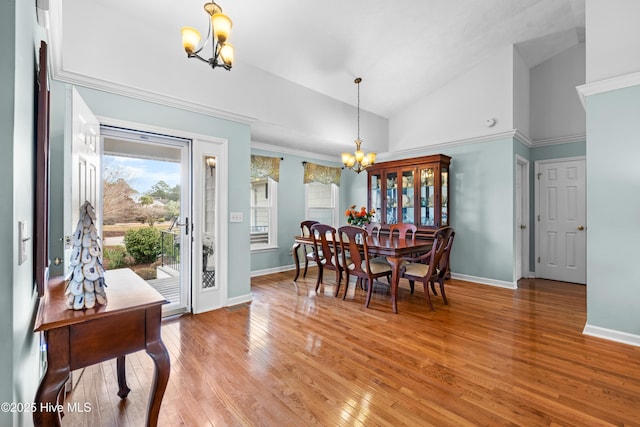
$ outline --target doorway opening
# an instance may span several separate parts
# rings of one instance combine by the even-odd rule
[[[102,159],[103,193],[103,253],[105,269],[130,268],[157,290],[169,302],[163,308],[163,315],[171,315],[190,310],[191,237],[190,210],[190,140],[186,139],[107,126],[102,125],[101,130],[103,152]]]

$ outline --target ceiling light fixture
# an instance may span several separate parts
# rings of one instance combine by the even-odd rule
[[[232,24],[230,18],[222,13],[222,8],[214,2],[204,3],[204,9],[209,16],[208,23],[208,33],[204,42],[200,47],[201,35],[194,27],[182,27],[182,36],[183,46],[187,54],[188,58],[195,58],[207,63],[213,68],[222,67],[227,70],[231,70],[234,57],[234,49],[232,45],[227,42]],[[212,45],[212,57],[208,59],[203,58],[199,54],[210,41]]]
[[[360,93],[359,86],[362,80],[363,79],[359,77],[354,80],[358,87],[357,120],[357,139],[355,140],[356,150],[354,154],[348,153],[342,153],[342,161],[344,166],[353,170],[359,174],[359,173],[375,163],[376,153],[373,152],[365,154],[361,149],[362,140],[361,140],[359,135],[360,129]]]

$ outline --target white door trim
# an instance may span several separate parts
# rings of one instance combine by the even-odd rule
[[[535,212],[535,253],[536,255],[540,253],[541,247],[540,227],[537,219],[540,217],[540,189],[538,175],[540,172],[540,166],[544,164],[563,163],[573,161],[584,161],[585,165],[585,178],[586,176],[586,156],[573,156],[575,157],[556,158],[552,159],[538,160],[534,162],[534,170],[535,174],[534,183],[534,194],[535,198],[534,202]],[[536,277],[539,277],[539,271],[536,267]],[[586,180],[585,182],[585,194],[586,192]],[[537,267],[538,263],[533,264]]]
[[[192,140],[192,149],[202,142],[209,142],[221,145],[221,157],[218,166],[220,168],[218,181],[219,189],[218,195],[219,199],[219,234],[218,245],[221,249],[218,260],[219,266],[216,276],[216,281],[220,284],[221,306],[225,307],[228,303],[228,250],[228,139],[162,127],[103,116],[97,116],[100,123],[104,125],[138,130],[144,132],[148,132],[188,139]],[[191,274],[191,289],[189,303],[192,310],[197,306],[202,307],[201,301],[196,300],[200,294],[199,281],[194,280]],[[192,163],[192,175],[198,173]],[[207,311],[203,309],[198,311]]]
[[[530,240],[529,236],[530,224],[530,218],[529,187],[530,183],[529,174],[529,161],[520,155],[516,155],[515,169],[515,173],[520,175],[520,192],[516,190],[515,203],[520,205],[521,211],[521,223],[517,222],[517,214],[514,220],[515,232],[515,255],[516,259],[514,263],[514,278],[516,282],[521,277],[529,277],[529,272]],[[518,166],[523,168],[519,171]],[[519,266],[520,271],[517,271]],[[521,226],[525,227],[523,230]]]
[[[193,311],[196,314],[228,306],[228,281],[227,277],[228,255],[228,221],[227,217],[228,205],[228,141],[211,137],[201,137],[193,140],[192,157],[193,161],[193,187],[194,195],[193,212],[194,230],[193,234],[194,242],[194,261],[192,267],[192,277]],[[216,269],[215,274],[216,288],[202,288],[202,273],[201,254],[202,242],[203,214],[204,210],[203,201],[204,190],[201,177],[209,173],[201,160],[205,156],[216,156],[216,196],[215,245]]]

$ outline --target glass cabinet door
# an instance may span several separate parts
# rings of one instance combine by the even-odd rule
[[[430,167],[428,168],[420,169],[420,225],[425,226],[435,226],[435,210],[434,206],[435,198],[435,181],[434,168]]]
[[[398,223],[398,180],[397,178],[398,176],[396,172],[390,172],[386,174],[386,204],[385,208],[386,218],[385,224],[394,224]]]
[[[381,174],[370,174],[370,209],[375,209],[376,212],[372,218],[372,222],[381,222],[383,213],[382,206],[382,183]]]
[[[448,168],[443,167],[441,173],[441,226],[449,226],[449,220],[448,215],[449,209],[448,180]]]
[[[414,202],[415,198],[414,191],[414,185],[413,170],[404,170],[402,174],[401,205],[401,223],[415,223],[415,217]]]

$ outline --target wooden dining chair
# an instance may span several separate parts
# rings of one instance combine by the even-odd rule
[[[370,223],[369,223],[364,226],[365,230],[367,230],[369,236],[372,236],[378,238],[380,234],[380,232],[382,228],[382,224],[378,222],[372,222]]]
[[[318,273],[315,290],[317,292],[323,280],[323,274],[325,270],[333,270],[336,274],[336,285],[335,296],[338,296],[342,275],[342,266],[339,259],[339,246],[336,239],[336,229],[326,224],[317,223],[312,225],[310,229],[314,244],[314,249],[316,256],[316,261],[318,268]]]
[[[390,237],[393,237],[395,232],[397,231],[399,239],[406,239],[408,234],[411,240],[415,240],[417,230],[417,226],[415,224],[405,223],[398,223],[396,224],[391,224],[389,229],[390,231]]]
[[[316,256],[313,245],[302,244],[302,248],[304,256],[305,261],[304,268],[303,277],[306,277],[309,261],[317,262]],[[301,235],[304,237],[311,237],[311,226],[320,222],[312,220],[306,220],[301,222],[300,226],[301,230]]]
[[[424,293],[427,304],[432,311],[435,311],[430,297],[429,284],[437,280],[442,270],[443,275],[442,280],[446,274],[446,267],[441,269],[441,263],[453,231],[453,227],[444,227],[436,230],[432,247],[430,251],[418,257],[414,258],[400,267],[400,277],[407,279],[410,285],[411,291],[413,294],[415,281],[419,281],[423,283]],[[447,305],[446,297],[444,293],[444,284],[440,288],[443,295],[443,301]]]
[[[343,266],[345,266],[346,280],[345,291],[343,297],[344,300],[347,294],[350,276],[366,281],[367,296],[365,306],[368,307],[371,299],[374,279],[385,276],[390,276],[392,267],[388,264],[371,262],[367,244],[367,238],[368,234],[366,230],[359,227],[351,226],[343,226],[338,229],[338,237],[340,242]],[[349,258],[346,257],[349,253]]]
[[[455,235],[455,231],[451,229],[441,260],[438,267],[438,271],[436,277],[432,276],[430,279],[431,288],[434,294],[437,295],[434,285],[436,280],[438,282],[441,294],[444,304],[448,304],[444,287],[444,283],[445,279],[449,276],[450,272],[450,255]],[[450,226],[445,228],[451,228]]]

